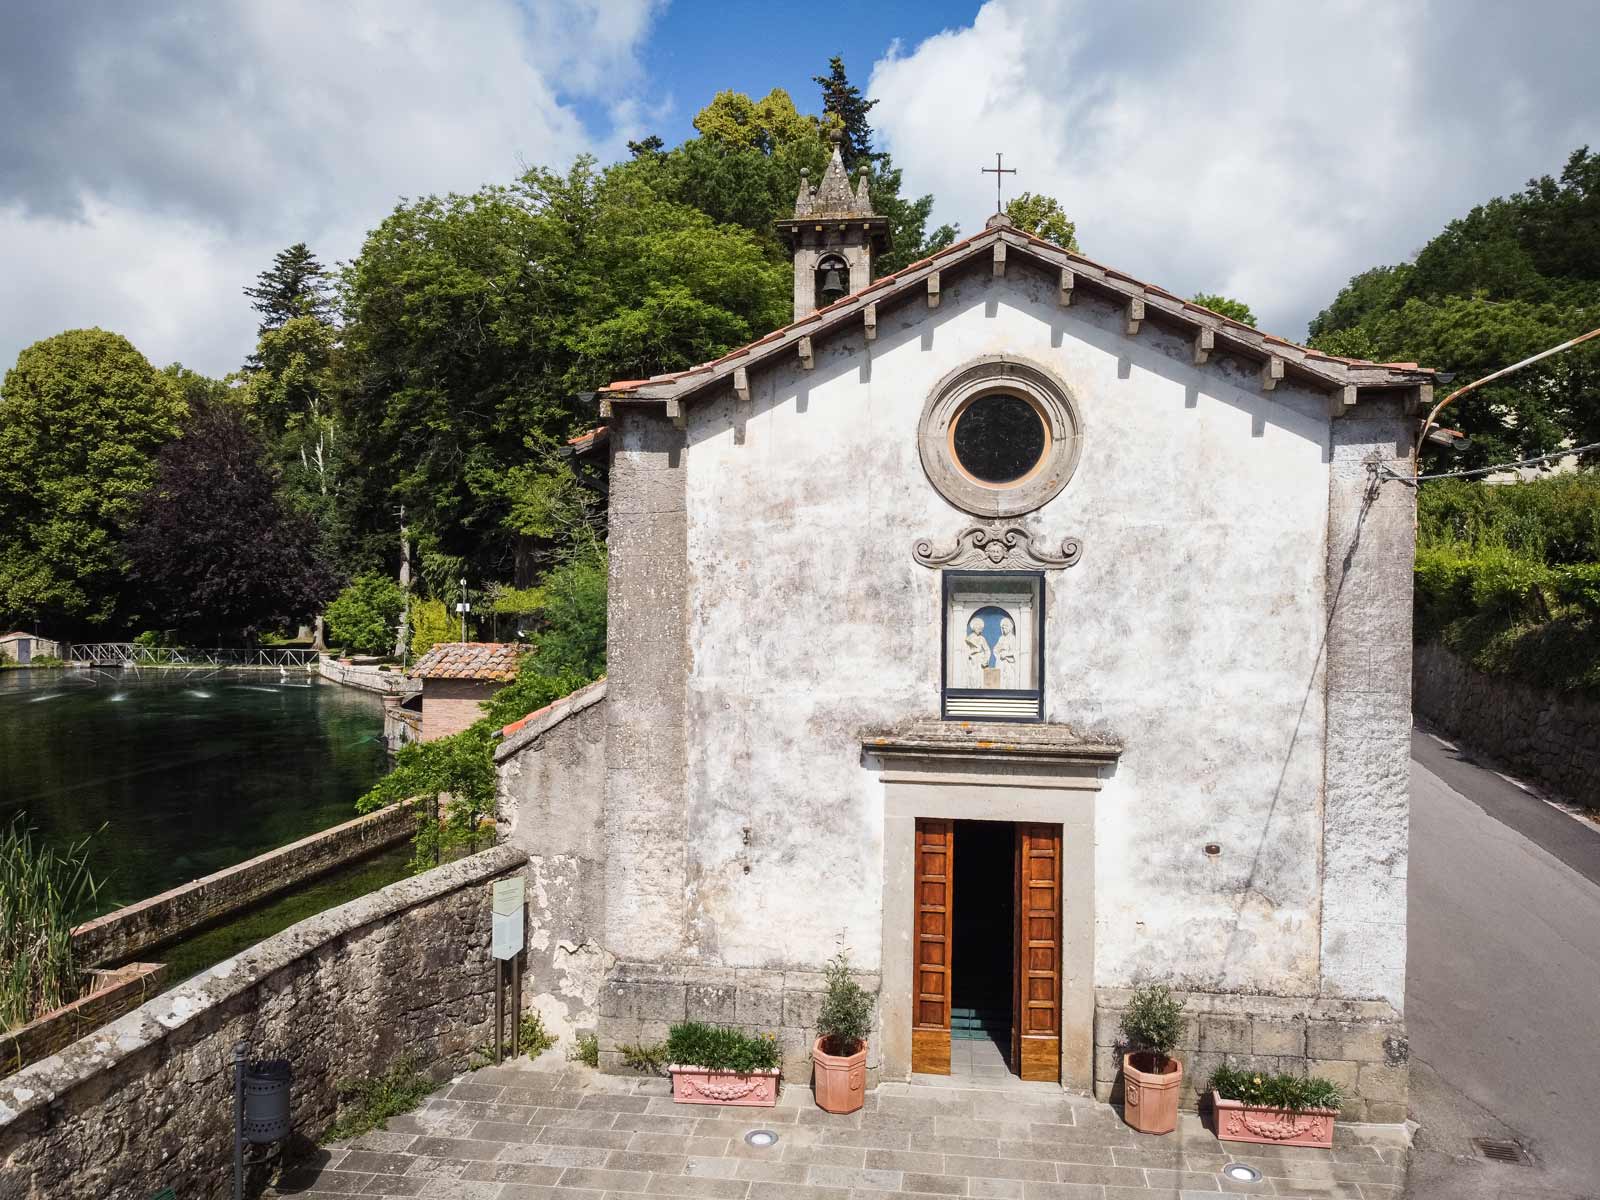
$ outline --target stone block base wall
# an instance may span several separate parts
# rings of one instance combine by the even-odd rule
[[[709,967],[701,965],[619,963],[611,971],[601,998],[599,1033],[602,1069],[612,1072],[627,1072],[619,1045],[658,1042],[666,1038],[669,1025],[687,1020],[776,1035],[783,1049],[783,1081],[790,1086],[809,1086],[816,1019],[824,993],[823,972]],[[875,1087],[880,1076],[881,1058],[876,1026],[868,1049],[868,1088]],[[880,981],[877,975],[859,974],[856,980],[871,993],[878,992]]]
[[[1600,806],[1600,699],[1552,692],[1509,677],[1480,673],[1446,648],[1432,643],[1414,648],[1413,706],[1416,713],[1452,737],[1524,774],[1562,797],[1592,806]]]
[[[1184,1034],[1175,1053],[1185,1069],[1182,1106],[1192,1110],[1212,1073],[1223,1065],[1325,1077],[1339,1085],[1347,1100],[1340,1119],[1396,1125],[1407,1120],[1409,1050],[1402,1018],[1386,1002],[1187,993]],[[1121,1102],[1121,1015],[1131,993],[1124,989],[1097,989],[1095,1019],[1095,1096],[1102,1101]]]

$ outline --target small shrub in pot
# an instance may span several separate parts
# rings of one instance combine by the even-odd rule
[[[856,1111],[864,1102],[867,1041],[872,1022],[874,998],[851,976],[848,951],[842,948],[825,969],[826,991],[819,1011],[813,1048],[814,1090],[818,1105],[826,1111],[841,1114]]]
[[[752,1035],[736,1028],[711,1026],[698,1022],[685,1022],[671,1026],[665,1046],[673,1088],[673,1099],[679,1103],[769,1106],[775,1105],[782,1052],[773,1034]]]
[[[1217,1136],[1223,1140],[1294,1146],[1331,1148],[1334,1121],[1345,1100],[1338,1085],[1324,1078],[1266,1073],[1222,1066],[1213,1075],[1210,1081]]]
[[[1183,1031],[1183,1003],[1165,985],[1155,984],[1134,989],[1120,1024],[1129,1049],[1123,1056],[1124,1090],[1124,1116],[1131,1126],[1141,1132],[1157,1134],[1170,1132],[1176,1127],[1178,1099],[1183,1077],[1182,1064],[1172,1056]]]

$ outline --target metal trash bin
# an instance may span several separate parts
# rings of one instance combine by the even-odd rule
[[[289,1059],[270,1059],[251,1062],[246,1065],[242,1074],[243,1111],[242,1130],[243,1138],[253,1144],[265,1144],[277,1141],[287,1136],[292,1128],[290,1115],[292,1071]]]

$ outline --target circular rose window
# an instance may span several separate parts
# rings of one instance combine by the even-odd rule
[[[958,412],[951,427],[950,448],[957,466],[979,483],[994,486],[1012,485],[1030,476],[1044,460],[1049,441],[1045,422],[1033,404],[1016,394],[997,392],[980,395],[964,403]]]
[[[1064,385],[1039,366],[1008,356],[990,356],[965,366],[943,380],[925,407],[918,436],[923,464],[930,481],[952,503],[969,512],[990,517],[1014,516],[1036,509],[1058,494],[1076,468],[1081,430],[1078,415]]]

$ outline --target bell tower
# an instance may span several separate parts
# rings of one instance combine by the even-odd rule
[[[871,281],[873,256],[889,248],[888,219],[874,214],[869,196],[866,167],[861,169],[854,189],[842,163],[839,134],[834,132],[831,158],[819,186],[813,188],[803,170],[793,218],[775,222],[779,233],[789,242],[794,254],[794,316],[796,320],[865,287]]]

